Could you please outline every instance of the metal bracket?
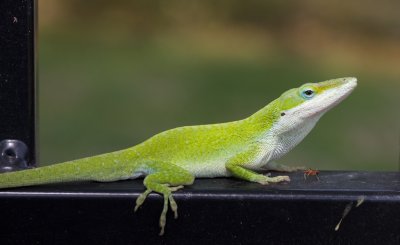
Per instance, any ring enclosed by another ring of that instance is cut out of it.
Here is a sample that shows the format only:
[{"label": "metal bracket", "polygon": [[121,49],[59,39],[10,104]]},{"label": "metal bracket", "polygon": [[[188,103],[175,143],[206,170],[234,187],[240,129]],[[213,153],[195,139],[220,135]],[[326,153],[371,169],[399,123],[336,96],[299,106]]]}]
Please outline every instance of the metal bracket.
[{"label": "metal bracket", "polygon": [[12,139],[8,139],[0,142],[0,172],[5,172],[21,170],[31,168],[28,163],[28,156],[29,151],[27,145],[23,142],[19,140]]}]

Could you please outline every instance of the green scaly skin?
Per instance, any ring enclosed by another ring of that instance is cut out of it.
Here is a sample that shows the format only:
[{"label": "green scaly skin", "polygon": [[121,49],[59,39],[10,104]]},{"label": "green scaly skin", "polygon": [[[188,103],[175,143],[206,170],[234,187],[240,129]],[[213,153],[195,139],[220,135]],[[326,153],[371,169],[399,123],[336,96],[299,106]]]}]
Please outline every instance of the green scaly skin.
[{"label": "green scaly skin", "polygon": [[273,183],[290,180],[288,176],[279,176],[271,177],[257,173],[256,170],[263,170],[293,171],[300,168],[277,164],[274,160],[279,159],[301,141],[311,130],[322,115],[349,95],[356,85],[356,78],[340,78],[317,83],[308,83],[298,88],[288,90],[275,100],[251,116],[242,120],[218,124],[182,127],[169,130],[156,135],[140,144],[124,150],[38,168],[0,174],[0,188],[19,187],[52,183],[88,180],[105,182],[145,177],[143,182],[147,190],[137,198],[135,211],[142,205],[149,193],[154,192],[160,193],[164,198],[164,204],[160,219],[160,236],[164,233],[168,203],[177,218],[177,206],[171,193],[187,185],[191,185],[196,177],[211,177],[232,176],[249,181],[264,184]]}]

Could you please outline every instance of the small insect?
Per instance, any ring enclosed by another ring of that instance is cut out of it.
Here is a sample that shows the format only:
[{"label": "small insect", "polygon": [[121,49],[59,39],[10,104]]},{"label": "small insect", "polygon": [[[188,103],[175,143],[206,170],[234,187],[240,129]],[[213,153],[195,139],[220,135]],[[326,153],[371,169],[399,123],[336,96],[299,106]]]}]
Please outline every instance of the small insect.
[{"label": "small insect", "polygon": [[17,23],[18,21],[17,17],[14,16],[13,19],[13,23]]},{"label": "small insect", "polygon": [[318,175],[320,172],[319,170],[315,170],[310,168],[308,169],[303,171],[304,173],[304,180],[306,180],[308,176],[315,176],[318,181],[320,180],[318,176]]}]

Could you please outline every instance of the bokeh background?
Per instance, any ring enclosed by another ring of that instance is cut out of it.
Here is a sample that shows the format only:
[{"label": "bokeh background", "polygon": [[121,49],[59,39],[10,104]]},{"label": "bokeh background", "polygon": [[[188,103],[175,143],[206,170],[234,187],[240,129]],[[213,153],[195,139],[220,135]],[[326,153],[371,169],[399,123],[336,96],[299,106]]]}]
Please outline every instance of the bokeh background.
[{"label": "bokeh background", "polygon": [[255,112],[288,89],[305,83],[346,76],[356,76],[359,80],[359,86],[350,97],[323,117],[310,135],[281,162],[291,165],[304,165],[319,169],[374,170],[399,170],[400,16],[400,1],[382,0],[321,1],[317,0],[291,1],[226,0],[220,1],[207,0],[169,1],[157,0],[123,1],[39,0],[39,109],[40,163],[44,165],[125,148],[141,142],[158,132],[178,126],[221,122],[241,119]]}]

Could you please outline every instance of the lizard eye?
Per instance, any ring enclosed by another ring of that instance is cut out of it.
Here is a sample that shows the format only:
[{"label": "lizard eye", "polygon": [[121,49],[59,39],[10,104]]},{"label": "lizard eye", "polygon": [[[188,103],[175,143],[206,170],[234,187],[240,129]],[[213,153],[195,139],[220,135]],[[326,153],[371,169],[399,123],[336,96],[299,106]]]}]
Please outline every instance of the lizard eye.
[{"label": "lizard eye", "polygon": [[314,92],[312,89],[306,88],[308,89],[303,90],[301,94],[303,98],[308,99],[312,98],[313,97],[315,93]]}]

